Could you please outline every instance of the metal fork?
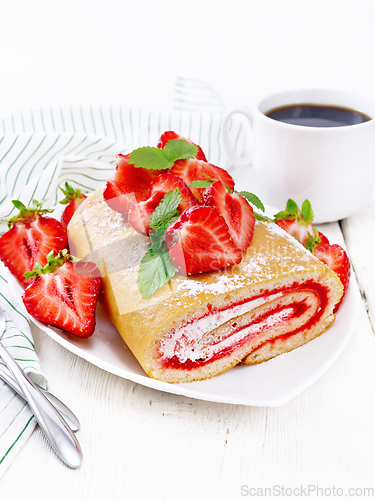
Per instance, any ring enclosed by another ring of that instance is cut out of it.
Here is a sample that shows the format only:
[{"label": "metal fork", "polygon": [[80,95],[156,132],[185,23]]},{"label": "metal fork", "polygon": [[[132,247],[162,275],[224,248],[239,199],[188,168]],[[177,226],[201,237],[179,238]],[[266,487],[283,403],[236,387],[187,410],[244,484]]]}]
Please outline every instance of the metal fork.
[{"label": "metal fork", "polygon": [[8,352],[1,341],[4,334],[6,325],[4,312],[0,305],[0,354],[2,361],[7,367],[22,393],[22,395],[29,405],[37,421],[51,445],[60,458],[71,468],[77,468],[81,465],[83,457],[82,450],[78,441],[66,422],[56,409],[37,387],[27,376]]}]

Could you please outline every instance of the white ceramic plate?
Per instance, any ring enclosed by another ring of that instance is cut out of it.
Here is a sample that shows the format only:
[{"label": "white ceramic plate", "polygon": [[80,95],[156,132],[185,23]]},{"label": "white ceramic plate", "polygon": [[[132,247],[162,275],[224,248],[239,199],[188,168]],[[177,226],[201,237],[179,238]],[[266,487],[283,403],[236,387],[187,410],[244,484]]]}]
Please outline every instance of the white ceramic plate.
[{"label": "white ceramic plate", "polygon": [[[278,406],[284,404],[310,386],[323,375],[343,351],[354,330],[360,298],[356,282],[352,280],[334,324],[321,336],[298,349],[262,364],[253,366],[239,365],[218,376],[204,381],[189,383],[170,384],[151,379],[145,373],[114,327],[107,318],[102,310],[98,307],[96,331],[93,336],[86,340],[71,337],[60,330],[45,325],[31,317],[32,321],[53,339],[68,350],[95,365],[111,373],[154,389],[198,399],[216,402],[257,406]],[[29,316],[22,303],[21,296],[23,290],[19,284],[9,273],[9,281],[14,294],[25,314]]]}]

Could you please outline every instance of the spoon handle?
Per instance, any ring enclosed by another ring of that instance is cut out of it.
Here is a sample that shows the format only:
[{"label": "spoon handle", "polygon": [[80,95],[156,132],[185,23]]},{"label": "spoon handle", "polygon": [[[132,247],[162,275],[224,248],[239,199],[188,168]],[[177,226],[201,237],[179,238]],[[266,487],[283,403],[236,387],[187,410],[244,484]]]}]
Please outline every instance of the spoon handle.
[{"label": "spoon handle", "polygon": [[[73,432],[77,432],[80,427],[79,421],[73,412],[61,401],[55,396],[49,392],[38,386],[40,390],[45,396],[55,407],[64,419],[70,428]],[[0,378],[4,380],[6,383],[22,397],[23,397],[23,394],[17,383],[15,381],[10,373],[8,368],[4,364],[0,362]]]},{"label": "spoon handle", "polygon": [[72,468],[77,468],[81,465],[83,457],[81,448],[79,443],[75,436],[59,413],[37,387],[31,381],[8,352],[0,340],[0,353],[2,360],[9,370],[22,392],[23,396],[28,403],[40,426],[55,451],[66,464]]}]

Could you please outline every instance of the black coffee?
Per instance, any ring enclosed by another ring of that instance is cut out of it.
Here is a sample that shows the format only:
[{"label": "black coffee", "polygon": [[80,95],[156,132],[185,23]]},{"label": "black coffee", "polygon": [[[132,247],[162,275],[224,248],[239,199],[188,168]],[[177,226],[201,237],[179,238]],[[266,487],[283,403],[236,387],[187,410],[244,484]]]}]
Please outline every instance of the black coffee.
[{"label": "black coffee", "polygon": [[353,109],[343,107],[327,105],[302,104],[290,105],[274,108],[265,113],[265,115],[275,120],[286,123],[310,127],[338,127],[358,124],[372,120],[369,116]]}]

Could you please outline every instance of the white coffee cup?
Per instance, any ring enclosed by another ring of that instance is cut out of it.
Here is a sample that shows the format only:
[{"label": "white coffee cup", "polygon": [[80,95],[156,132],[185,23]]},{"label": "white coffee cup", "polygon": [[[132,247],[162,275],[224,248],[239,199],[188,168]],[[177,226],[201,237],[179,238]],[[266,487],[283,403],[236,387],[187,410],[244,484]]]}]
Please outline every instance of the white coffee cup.
[{"label": "white coffee cup", "polygon": [[[370,200],[374,194],[375,174],[375,103],[364,97],[348,91],[323,89],[307,89],[281,92],[262,99],[255,108],[238,107],[227,114],[223,123],[223,141],[230,160],[234,166],[244,166],[251,165],[254,175],[254,189],[263,202],[279,209],[284,209],[288,198],[294,199],[300,206],[305,199],[310,199],[315,215],[315,223],[335,221],[351,215]],[[322,127],[297,125],[283,122],[269,117],[264,114],[276,108],[300,104],[308,104],[348,108],[363,113],[372,119],[365,122],[353,125]],[[231,117],[237,113],[243,114],[249,121],[253,135],[253,144],[251,156],[244,158],[236,154],[229,140],[229,128]]]}]

